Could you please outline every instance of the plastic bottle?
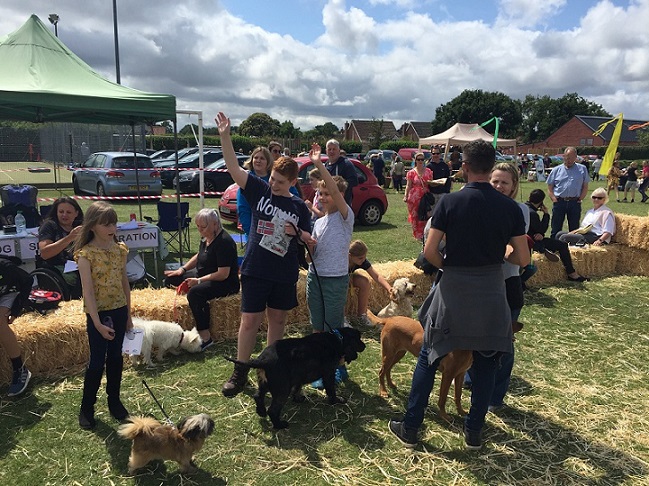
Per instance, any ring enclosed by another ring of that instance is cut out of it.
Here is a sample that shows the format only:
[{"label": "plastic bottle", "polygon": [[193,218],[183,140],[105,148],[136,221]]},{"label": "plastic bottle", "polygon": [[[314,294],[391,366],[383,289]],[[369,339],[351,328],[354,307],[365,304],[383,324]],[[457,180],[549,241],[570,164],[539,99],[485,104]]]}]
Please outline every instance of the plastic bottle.
[{"label": "plastic bottle", "polygon": [[22,233],[26,231],[26,222],[25,218],[22,213],[23,212],[19,210],[16,215],[14,219],[14,221],[16,228],[17,233]]}]

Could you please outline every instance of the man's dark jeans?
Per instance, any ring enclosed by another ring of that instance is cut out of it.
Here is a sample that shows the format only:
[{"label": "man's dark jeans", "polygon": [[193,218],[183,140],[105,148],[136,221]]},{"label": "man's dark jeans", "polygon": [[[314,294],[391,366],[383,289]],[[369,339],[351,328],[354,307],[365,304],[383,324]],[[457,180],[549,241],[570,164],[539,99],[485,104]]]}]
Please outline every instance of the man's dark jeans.
[{"label": "man's dark jeans", "polygon": [[567,218],[569,231],[579,228],[581,213],[581,202],[577,200],[571,200],[557,199],[553,206],[551,221],[551,238],[555,238],[556,233],[562,230],[564,218]]},{"label": "man's dark jeans", "polygon": [[[484,424],[485,418],[495,386],[496,372],[499,366],[502,353],[498,352],[489,357],[485,357],[481,352],[474,351],[472,392],[471,399],[471,408],[465,419],[466,428],[476,431],[480,431]],[[406,412],[403,422],[406,428],[418,430],[423,421],[424,415],[434,383],[435,374],[442,358],[438,358],[433,364],[429,366],[427,349],[423,345],[413,375],[412,383]]]}]

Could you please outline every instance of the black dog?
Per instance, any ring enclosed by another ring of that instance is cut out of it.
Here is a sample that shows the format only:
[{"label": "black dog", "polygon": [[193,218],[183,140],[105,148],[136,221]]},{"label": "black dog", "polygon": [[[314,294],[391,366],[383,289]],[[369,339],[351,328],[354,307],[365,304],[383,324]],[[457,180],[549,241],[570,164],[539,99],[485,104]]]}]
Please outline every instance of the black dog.
[{"label": "black dog", "polygon": [[[288,422],[280,419],[281,411],[291,393],[295,402],[302,402],[305,398],[301,392],[301,386],[321,378],[330,404],[345,403],[346,399],[336,396],[335,383],[335,370],[339,365],[355,360],[365,347],[358,330],[350,328],[343,328],[332,332],[314,333],[301,338],[282,339],[265,348],[257,358],[247,362],[241,362],[225,357],[230,361],[258,369],[258,390],[254,397],[256,404],[256,413],[262,417],[269,416],[275,429],[282,429],[288,427]],[[266,411],[265,402],[265,394],[269,391],[272,397],[271,406]]]}]

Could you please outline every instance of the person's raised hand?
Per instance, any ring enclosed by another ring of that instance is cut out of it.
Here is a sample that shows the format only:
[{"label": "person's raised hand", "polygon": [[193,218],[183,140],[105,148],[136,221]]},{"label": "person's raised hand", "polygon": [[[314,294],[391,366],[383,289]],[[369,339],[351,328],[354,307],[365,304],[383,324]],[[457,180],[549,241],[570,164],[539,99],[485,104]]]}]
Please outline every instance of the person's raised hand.
[{"label": "person's raised hand", "polygon": [[321,163],[321,148],[319,144],[315,143],[313,143],[311,149],[309,153],[310,159],[316,166],[317,163]]},{"label": "person's raised hand", "polygon": [[216,116],[215,121],[217,125],[218,130],[221,135],[229,135],[231,126],[230,120],[223,112],[219,112]]}]

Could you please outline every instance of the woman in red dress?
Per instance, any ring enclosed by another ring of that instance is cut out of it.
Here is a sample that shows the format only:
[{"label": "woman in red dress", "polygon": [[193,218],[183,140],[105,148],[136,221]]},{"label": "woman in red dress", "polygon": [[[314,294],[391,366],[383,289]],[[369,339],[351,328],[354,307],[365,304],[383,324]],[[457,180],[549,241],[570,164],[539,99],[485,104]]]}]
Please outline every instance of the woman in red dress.
[{"label": "woman in red dress", "polygon": [[407,203],[408,211],[408,220],[412,226],[414,239],[422,240],[424,228],[426,224],[426,220],[420,220],[418,214],[419,205],[422,198],[429,190],[429,184],[433,179],[433,175],[431,170],[424,166],[424,154],[421,152],[417,152],[414,157],[415,165],[413,169],[407,172],[406,178],[407,182],[403,201]]}]

